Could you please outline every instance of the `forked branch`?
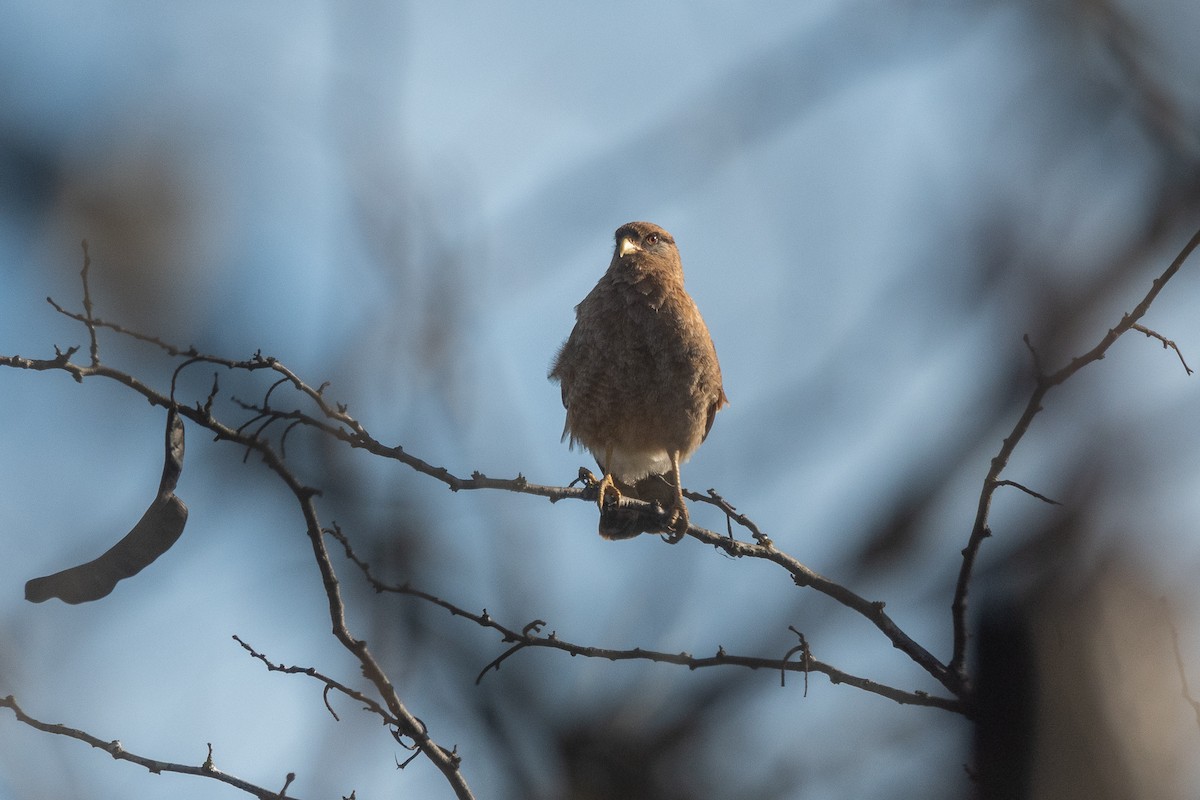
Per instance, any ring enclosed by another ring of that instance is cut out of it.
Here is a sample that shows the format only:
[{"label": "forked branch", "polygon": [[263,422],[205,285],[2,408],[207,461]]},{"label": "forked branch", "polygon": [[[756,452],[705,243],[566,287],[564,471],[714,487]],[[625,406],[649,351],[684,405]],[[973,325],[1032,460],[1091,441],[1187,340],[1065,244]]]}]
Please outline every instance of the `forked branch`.
[{"label": "forked branch", "polygon": [[1017,446],[1028,431],[1033,420],[1042,409],[1045,397],[1053,388],[1062,384],[1084,367],[1104,358],[1110,347],[1126,332],[1135,329],[1161,341],[1175,350],[1187,372],[1192,374],[1177,346],[1171,341],[1139,324],[1163,288],[1175,275],[1200,243],[1200,231],[1197,231],[1163,273],[1153,280],[1151,288],[1138,304],[1107,332],[1092,349],[1073,359],[1055,372],[1045,374],[1035,357],[1036,381],[1030,397],[1017,421],[994,458],[984,479],[978,502],[974,523],[965,548],[952,602],[952,618],[954,641],[950,669],[965,685],[968,636],[968,598],[970,582],[978,552],[984,540],[990,536],[989,519],[994,494],[1002,485],[1015,485],[1000,478]]}]

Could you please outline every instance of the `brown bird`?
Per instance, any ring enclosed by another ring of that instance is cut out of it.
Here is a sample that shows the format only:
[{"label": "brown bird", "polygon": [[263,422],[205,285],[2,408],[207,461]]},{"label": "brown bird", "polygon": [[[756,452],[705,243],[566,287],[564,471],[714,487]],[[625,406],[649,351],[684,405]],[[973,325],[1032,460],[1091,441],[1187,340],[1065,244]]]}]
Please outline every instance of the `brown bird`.
[{"label": "brown bird", "polygon": [[621,505],[621,495],[659,504],[668,514],[669,526],[680,539],[690,523],[680,480],[680,467],[706,438],[718,410],[727,402],[716,352],[708,330],[692,298],[686,293],[680,256],[670,233],[649,222],[630,222],[615,231],[616,248],[606,273],[576,308],[576,325],[556,356],[548,377],[560,383],[566,418],[563,437],[591,451],[604,476],[597,481],[600,535],[609,539],[631,538],[656,526],[639,512]]}]

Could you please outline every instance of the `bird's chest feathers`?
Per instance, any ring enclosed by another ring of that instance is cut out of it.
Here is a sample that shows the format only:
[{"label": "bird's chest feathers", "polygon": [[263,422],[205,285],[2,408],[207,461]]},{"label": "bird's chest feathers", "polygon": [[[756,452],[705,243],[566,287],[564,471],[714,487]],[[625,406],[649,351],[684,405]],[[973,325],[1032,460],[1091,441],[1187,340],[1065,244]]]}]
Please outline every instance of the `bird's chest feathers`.
[{"label": "bird's chest feathers", "polygon": [[681,297],[686,297],[681,275],[677,271],[644,264],[630,264],[613,274],[612,279],[616,292],[631,311],[642,309],[658,311],[671,304]]},{"label": "bird's chest feathers", "polygon": [[662,282],[654,279],[650,276],[645,276],[629,285],[626,294],[628,301],[634,306],[642,306],[656,312],[662,308],[667,301],[668,289]]}]

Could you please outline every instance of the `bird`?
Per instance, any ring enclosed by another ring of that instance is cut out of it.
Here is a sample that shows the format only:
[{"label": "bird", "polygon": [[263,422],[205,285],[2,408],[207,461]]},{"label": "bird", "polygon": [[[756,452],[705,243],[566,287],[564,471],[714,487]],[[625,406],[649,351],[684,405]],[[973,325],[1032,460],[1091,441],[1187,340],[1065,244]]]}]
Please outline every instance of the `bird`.
[{"label": "bird", "polygon": [[[575,309],[576,324],[553,360],[548,379],[559,383],[566,416],[562,438],[593,453],[603,475],[599,480],[584,468],[579,475],[596,488],[600,513],[599,534],[606,539],[630,539],[644,532],[662,532],[663,519],[671,534],[668,541],[680,541],[691,522],[682,492],[680,469],[709,434],[717,411],[728,403],[716,351],[708,329],[693,299],[685,290],[682,262],[673,236],[657,224],[630,221],[616,230],[613,256],[606,272]],[[666,517],[648,516],[620,503],[623,496],[659,504]]]}]

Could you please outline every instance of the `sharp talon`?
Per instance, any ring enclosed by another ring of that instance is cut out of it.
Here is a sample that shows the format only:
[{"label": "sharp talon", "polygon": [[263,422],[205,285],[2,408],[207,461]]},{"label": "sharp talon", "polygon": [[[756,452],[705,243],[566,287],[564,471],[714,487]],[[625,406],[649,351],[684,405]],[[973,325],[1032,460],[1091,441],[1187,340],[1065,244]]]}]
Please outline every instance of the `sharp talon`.
[{"label": "sharp talon", "polygon": [[689,514],[685,505],[680,497],[672,509],[672,518],[668,524],[669,532],[665,538],[666,542],[670,544],[675,544],[681,541],[684,537],[690,525],[690,521]]},{"label": "sharp talon", "polygon": [[[621,498],[621,494],[618,488],[617,488],[611,475],[606,473],[603,478],[596,482],[597,496],[597,503],[599,508],[602,509],[609,505],[615,505],[619,503]],[[607,499],[611,494],[611,500]]]}]

